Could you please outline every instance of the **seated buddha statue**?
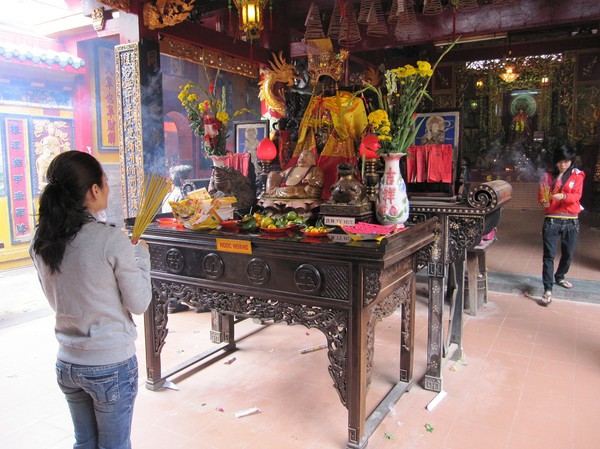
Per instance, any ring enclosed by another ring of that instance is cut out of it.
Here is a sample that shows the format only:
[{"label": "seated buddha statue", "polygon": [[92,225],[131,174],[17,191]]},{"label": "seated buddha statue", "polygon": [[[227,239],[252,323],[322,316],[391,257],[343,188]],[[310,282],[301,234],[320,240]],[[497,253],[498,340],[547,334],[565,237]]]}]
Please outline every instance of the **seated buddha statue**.
[{"label": "seated buddha statue", "polygon": [[312,150],[306,149],[299,154],[296,164],[280,172],[274,171],[269,173],[266,185],[265,196],[274,198],[285,199],[303,199],[312,198],[317,199],[321,198],[324,178],[322,170],[316,164],[316,157]]}]

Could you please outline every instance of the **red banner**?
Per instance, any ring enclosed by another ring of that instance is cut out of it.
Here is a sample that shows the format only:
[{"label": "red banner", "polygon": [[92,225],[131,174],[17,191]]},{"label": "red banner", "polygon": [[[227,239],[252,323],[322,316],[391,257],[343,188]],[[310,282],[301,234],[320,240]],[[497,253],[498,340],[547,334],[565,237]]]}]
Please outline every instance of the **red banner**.
[{"label": "red banner", "polygon": [[31,214],[30,207],[31,201],[30,192],[27,186],[27,168],[28,164],[26,156],[26,141],[24,133],[25,124],[25,120],[21,119],[6,119],[6,137],[8,160],[8,176],[9,194],[8,201],[11,226],[11,237],[13,243],[25,242],[31,240],[32,232],[30,222]]}]

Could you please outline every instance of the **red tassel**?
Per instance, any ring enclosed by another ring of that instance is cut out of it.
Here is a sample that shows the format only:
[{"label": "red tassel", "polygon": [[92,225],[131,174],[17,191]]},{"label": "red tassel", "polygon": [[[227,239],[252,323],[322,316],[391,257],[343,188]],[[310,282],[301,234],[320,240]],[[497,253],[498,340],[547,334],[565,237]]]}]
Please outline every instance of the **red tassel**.
[{"label": "red tassel", "polygon": [[340,8],[340,13],[342,17],[346,16],[345,5],[344,0],[339,0]]}]

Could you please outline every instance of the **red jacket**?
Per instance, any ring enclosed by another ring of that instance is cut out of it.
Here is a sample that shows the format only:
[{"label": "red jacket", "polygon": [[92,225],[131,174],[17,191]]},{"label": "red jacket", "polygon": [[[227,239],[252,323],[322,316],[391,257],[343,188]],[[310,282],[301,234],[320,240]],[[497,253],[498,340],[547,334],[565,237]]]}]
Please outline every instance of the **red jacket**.
[{"label": "red jacket", "polygon": [[553,189],[554,180],[549,172],[545,174],[540,185],[538,195],[538,199],[540,203],[548,202],[547,198],[557,193],[563,193],[567,197],[563,200],[549,199],[549,206],[545,210],[545,216],[550,217],[557,217],[576,218],[583,208],[580,203],[585,175],[581,170],[574,168],[571,174],[563,186],[559,186],[557,182]]}]

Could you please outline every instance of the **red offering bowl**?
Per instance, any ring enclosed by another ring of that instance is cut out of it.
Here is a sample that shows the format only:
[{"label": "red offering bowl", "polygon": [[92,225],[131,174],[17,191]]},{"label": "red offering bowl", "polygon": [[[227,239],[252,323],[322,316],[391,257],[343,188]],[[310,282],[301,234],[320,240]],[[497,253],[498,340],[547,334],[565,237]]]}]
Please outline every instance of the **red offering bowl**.
[{"label": "red offering bowl", "polygon": [[306,236],[301,239],[301,242],[305,243],[314,244],[323,244],[327,239],[322,238],[324,237],[313,237],[305,235]]},{"label": "red offering bowl", "polygon": [[297,225],[292,225],[288,226],[279,228],[274,228],[260,227],[260,230],[266,233],[271,234],[281,234],[294,229],[297,228]]},{"label": "red offering bowl", "polygon": [[239,225],[239,220],[225,220],[220,223],[221,228],[237,228]]},{"label": "red offering bowl", "polygon": [[318,231],[314,230],[312,231],[308,231],[304,229],[302,229],[301,232],[308,237],[324,237],[328,235],[331,231],[330,230],[322,231]]},{"label": "red offering bowl", "polygon": [[156,218],[155,220],[160,226],[165,227],[183,227],[183,225],[178,222],[175,218],[167,217],[165,218]]}]

